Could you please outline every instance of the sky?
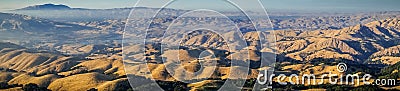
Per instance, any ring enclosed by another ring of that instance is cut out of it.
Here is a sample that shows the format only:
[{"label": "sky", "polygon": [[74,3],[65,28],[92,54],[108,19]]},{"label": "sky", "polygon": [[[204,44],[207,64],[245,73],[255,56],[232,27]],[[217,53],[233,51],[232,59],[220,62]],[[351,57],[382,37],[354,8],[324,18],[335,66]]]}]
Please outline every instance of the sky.
[{"label": "sky", "polygon": [[[265,8],[268,10],[291,10],[295,11],[297,10],[320,11],[351,11],[349,12],[358,11],[400,11],[400,0],[260,0]],[[56,4],[63,4],[75,8],[103,9],[133,7],[138,0],[75,0],[0,0],[0,11],[12,10],[22,8],[28,6],[43,4],[51,3]],[[171,8],[186,9],[194,9],[204,7],[212,7],[216,9],[224,9],[228,10],[232,8],[226,3],[222,1],[218,0],[178,0],[169,6]],[[159,7],[163,5],[170,0],[140,0],[144,3],[140,3],[140,6],[147,7]],[[240,7],[250,8],[254,8],[258,5],[249,4],[249,0],[231,0],[243,5]]]}]

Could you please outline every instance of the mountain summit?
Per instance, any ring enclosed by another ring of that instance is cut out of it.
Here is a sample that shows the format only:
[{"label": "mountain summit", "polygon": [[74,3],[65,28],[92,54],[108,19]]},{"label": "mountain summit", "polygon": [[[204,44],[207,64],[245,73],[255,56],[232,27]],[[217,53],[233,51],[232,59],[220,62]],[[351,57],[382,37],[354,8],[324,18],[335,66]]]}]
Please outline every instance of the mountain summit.
[{"label": "mountain summit", "polygon": [[37,5],[25,7],[26,8],[16,9],[19,10],[65,10],[74,9],[72,8],[71,8],[68,6],[60,4],[59,5],[51,4],[51,3],[49,4]]}]

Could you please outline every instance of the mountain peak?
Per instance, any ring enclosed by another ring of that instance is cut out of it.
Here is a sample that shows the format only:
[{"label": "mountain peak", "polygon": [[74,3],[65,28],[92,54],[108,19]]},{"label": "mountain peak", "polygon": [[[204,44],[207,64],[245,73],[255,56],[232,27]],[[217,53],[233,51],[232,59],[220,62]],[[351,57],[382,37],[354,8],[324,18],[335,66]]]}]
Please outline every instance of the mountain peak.
[{"label": "mountain peak", "polygon": [[47,3],[49,4],[38,5],[30,6],[23,8],[17,10],[64,10],[73,9],[68,6],[61,4],[55,5],[57,4]]}]

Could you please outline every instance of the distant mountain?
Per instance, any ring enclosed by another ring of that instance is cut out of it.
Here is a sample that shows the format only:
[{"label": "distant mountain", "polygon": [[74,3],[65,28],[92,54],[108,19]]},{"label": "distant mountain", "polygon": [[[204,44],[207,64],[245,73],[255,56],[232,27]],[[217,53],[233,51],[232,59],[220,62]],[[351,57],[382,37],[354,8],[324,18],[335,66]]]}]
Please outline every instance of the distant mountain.
[{"label": "distant mountain", "polygon": [[24,8],[18,9],[16,10],[66,10],[79,9],[83,9],[81,8],[71,8],[68,6],[60,4],[61,5],[49,4],[42,4],[44,5],[39,5],[29,6]]},{"label": "distant mountain", "polygon": [[[99,30],[96,28],[74,24],[59,22],[54,21],[25,15],[16,14],[4,13],[0,13],[0,41],[9,42],[20,44],[17,42],[20,42],[25,41],[31,43],[28,41],[36,41],[40,40],[45,41],[54,41],[58,40],[63,41],[70,39],[72,40],[81,35],[77,34],[76,33],[76,32],[84,30]],[[31,44],[26,44],[29,45],[33,45]]]},{"label": "distant mountain", "polygon": [[[101,9],[96,9],[76,8],[70,7],[66,5],[44,4],[43,5],[39,5],[29,6],[24,8],[8,11],[5,12],[8,13],[13,13],[27,15],[31,16],[44,18],[53,20],[58,21],[90,21],[114,19],[127,19],[132,9],[135,9],[132,7],[121,8]],[[151,16],[158,12],[159,8],[138,7],[134,10],[138,12],[144,12],[140,14],[142,15],[136,15],[139,16]],[[164,8],[165,12],[177,15],[177,13],[184,11],[184,10],[169,9],[165,9]]]},{"label": "distant mountain", "polygon": [[32,33],[44,33],[53,31],[55,32],[70,31],[75,30],[92,29],[94,28],[72,24],[57,22],[49,20],[36,17],[29,16],[25,15],[14,14],[6,13],[0,13],[0,23],[1,21],[0,27],[0,31],[22,31]]},{"label": "distant mountain", "polygon": [[26,15],[48,19],[65,22],[66,21],[90,21],[96,20],[117,19],[122,19],[127,18],[131,9],[129,8],[108,9],[93,9],[77,8],[73,8],[66,5],[45,4],[41,5],[39,5],[29,6],[24,8],[7,11],[4,12],[9,13],[13,13]]}]

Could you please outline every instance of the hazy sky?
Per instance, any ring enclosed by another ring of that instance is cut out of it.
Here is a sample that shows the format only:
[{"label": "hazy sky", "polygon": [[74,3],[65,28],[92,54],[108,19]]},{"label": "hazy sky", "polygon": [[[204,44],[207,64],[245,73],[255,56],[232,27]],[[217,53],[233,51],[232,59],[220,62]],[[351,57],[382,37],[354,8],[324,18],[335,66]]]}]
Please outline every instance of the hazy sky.
[{"label": "hazy sky", "polygon": [[[314,10],[323,11],[400,11],[400,0],[261,0],[262,4],[269,10],[303,10],[316,11]],[[57,4],[62,4],[67,5],[74,8],[84,8],[99,9],[116,8],[133,7],[137,0],[77,0],[0,0],[0,11],[11,10],[21,8],[28,6],[42,4],[50,3]],[[181,0],[183,1],[172,6],[174,8],[186,9],[190,9],[200,7],[208,7],[206,6],[214,7],[220,9],[225,9],[228,7],[216,2],[219,0]],[[143,6],[150,7],[159,7],[159,5],[163,5],[168,0],[144,0]],[[256,6],[250,4],[246,5],[247,1],[249,0],[235,0],[241,3],[245,4],[245,6],[241,6],[250,8]]]}]

